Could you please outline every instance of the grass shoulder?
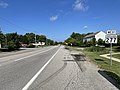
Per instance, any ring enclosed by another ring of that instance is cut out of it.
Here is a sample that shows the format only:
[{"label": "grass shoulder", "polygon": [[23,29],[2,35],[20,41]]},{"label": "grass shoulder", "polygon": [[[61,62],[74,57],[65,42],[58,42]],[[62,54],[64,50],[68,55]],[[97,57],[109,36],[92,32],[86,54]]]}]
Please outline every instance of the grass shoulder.
[{"label": "grass shoulder", "polygon": [[[119,59],[120,59],[120,54],[113,54],[112,57]],[[110,55],[109,54],[109,56],[110,56]]]}]

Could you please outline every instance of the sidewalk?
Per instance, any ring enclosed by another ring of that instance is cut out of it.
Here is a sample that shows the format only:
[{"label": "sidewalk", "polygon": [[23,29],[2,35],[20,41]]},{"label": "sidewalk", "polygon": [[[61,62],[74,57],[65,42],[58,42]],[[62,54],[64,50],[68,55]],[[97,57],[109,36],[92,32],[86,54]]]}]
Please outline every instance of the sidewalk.
[{"label": "sidewalk", "polygon": [[[105,55],[100,55],[100,56],[105,58],[110,59],[109,55],[111,54],[103,54]],[[112,57],[112,60],[119,62],[120,62],[120,59],[119,59]],[[113,55],[118,54],[120,54],[120,52],[118,53],[112,53]]]}]

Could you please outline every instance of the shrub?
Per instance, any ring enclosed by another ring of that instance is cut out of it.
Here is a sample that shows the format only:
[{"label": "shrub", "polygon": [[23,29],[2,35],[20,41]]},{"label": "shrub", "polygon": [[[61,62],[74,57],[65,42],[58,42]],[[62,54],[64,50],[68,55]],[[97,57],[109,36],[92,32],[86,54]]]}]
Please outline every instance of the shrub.
[{"label": "shrub", "polygon": [[26,47],[28,48],[36,48],[34,47],[36,46],[31,44]]},{"label": "shrub", "polygon": [[95,52],[104,52],[105,50],[105,48],[103,47],[91,46],[93,47],[89,47],[85,49],[86,51]]}]

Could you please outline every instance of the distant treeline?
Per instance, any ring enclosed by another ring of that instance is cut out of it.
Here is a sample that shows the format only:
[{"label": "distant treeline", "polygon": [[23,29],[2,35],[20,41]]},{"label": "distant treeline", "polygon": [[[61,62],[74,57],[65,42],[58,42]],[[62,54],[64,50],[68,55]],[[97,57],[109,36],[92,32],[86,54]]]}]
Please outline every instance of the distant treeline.
[{"label": "distant treeline", "polygon": [[[70,36],[70,37],[65,40],[64,43],[65,44],[69,45],[69,46],[73,45],[71,46],[95,46],[96,44],[99,45],[103,45],[107,46],[108,45],[104,43],[106,42],[104,41],[101,39],[100,38],[97,42],[94,37],[91,41],[88,42],[86,41],[83,42],[84,37],[88,35],[93,34],[93,32],[85,34],[82,34],[73,32]],[[114,44],[120,46],[120,35],[118,35],[118,43],[116,44]]]},{"label": "distant treeline", "polygon": [[32,44],[32,43],[45,42],[45,45],[54,45],[59,43],[54,41],[50,39],[49,39],[44,35],[37,35],[33,33],[27,33],[24,35],[20,35],[16,33],[11,33],[3,34],[0,30],[0,43],[2,48],[15,49],[19,49],[21,46],[21,44],[27,44],[28,46]]}]

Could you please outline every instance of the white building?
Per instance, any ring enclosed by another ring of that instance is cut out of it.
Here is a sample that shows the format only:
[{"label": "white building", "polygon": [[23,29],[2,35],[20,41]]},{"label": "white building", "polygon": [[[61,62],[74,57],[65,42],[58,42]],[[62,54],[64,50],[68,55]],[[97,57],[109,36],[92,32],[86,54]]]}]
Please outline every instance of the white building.
[{"label": "white building", "polygon": [[33,43],[33,45],[38,46],[44,46],[45,44],[45,42],[40,42],[38,43]]},{"label": "white building", "polygon": [[90,34],[84,37],[83,42],[88,41],[86,42],[93,40],[91,39],[95,38],[97,42],[99,39],[103,39],[101,40],[105,41],[106,32],[105,34],[103,31],[101,31],[96,33]]},{"label": "white building", "polygon": [[0,47],[1,49],[1,45],[0,43]]}]

